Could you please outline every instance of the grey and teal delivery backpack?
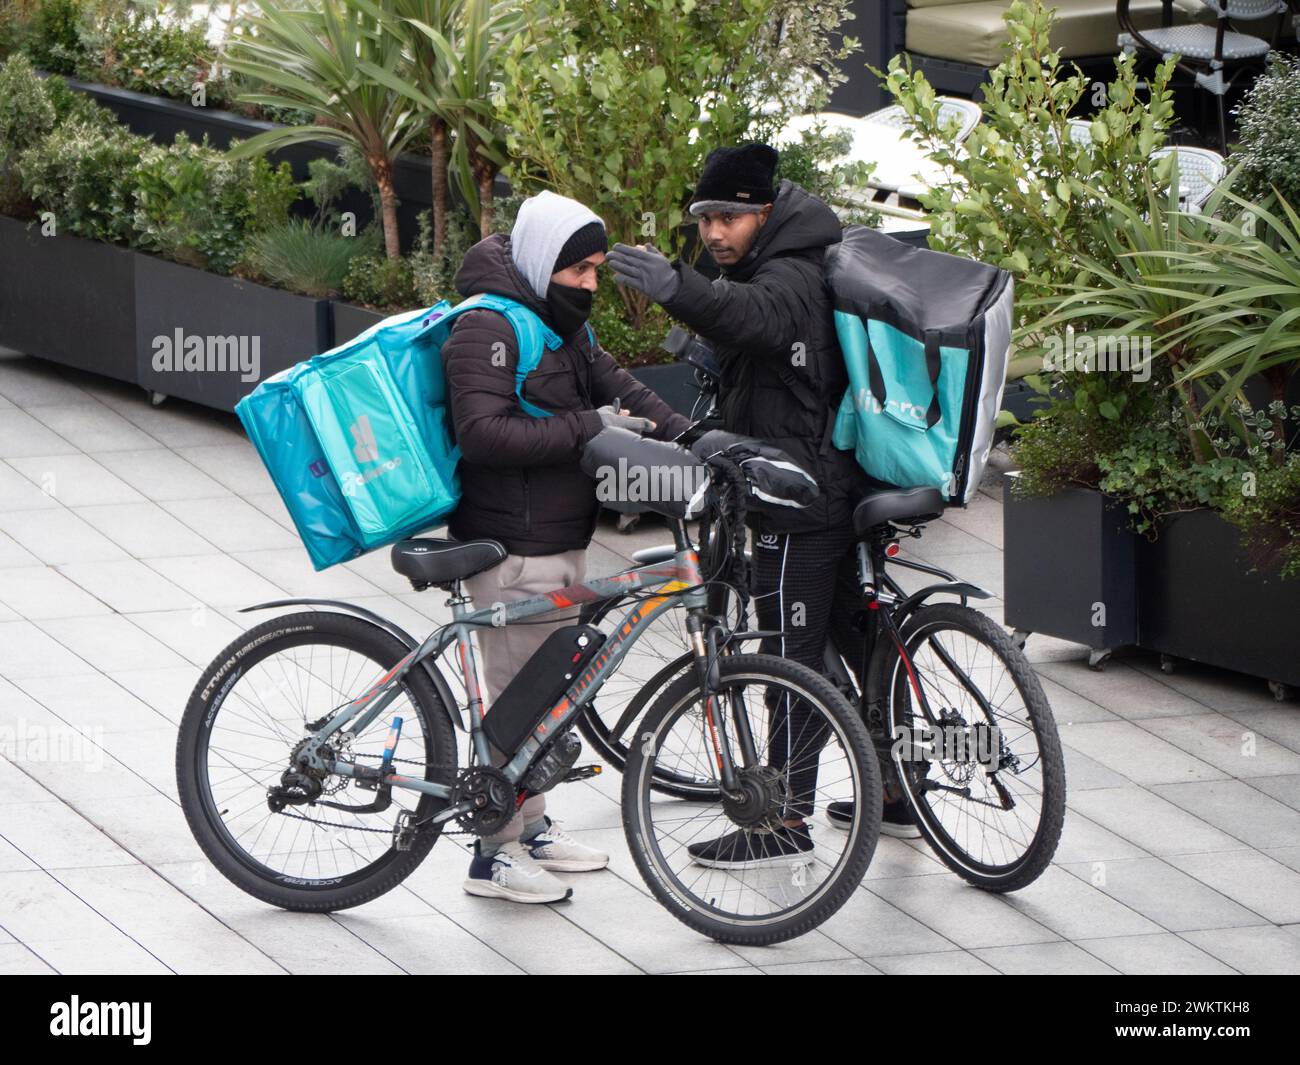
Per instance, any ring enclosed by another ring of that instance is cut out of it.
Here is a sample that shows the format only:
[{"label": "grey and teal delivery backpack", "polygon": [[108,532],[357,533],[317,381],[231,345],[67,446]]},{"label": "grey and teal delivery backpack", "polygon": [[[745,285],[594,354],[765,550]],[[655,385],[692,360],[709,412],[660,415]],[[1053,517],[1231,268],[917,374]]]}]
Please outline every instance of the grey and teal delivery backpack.
[{"label": "grey and teal delivery backpack", "polygon": [[437,525],[459,503],[458,449],[452,445],[441,351],[456,317],[469,310],[488,309],[503,314],[515,331],[519,353],[515,387],[522,409],[535,418],[550,414],[521,397],[524,378],[539,364],[544,350],[559,347],[562,340],[532,311],[509,298],[482,293],[453,306],[448,302],[386,318],[346,343],[297,364],[267,379],[236,405],[236,411],[273,480],[317,571]]},{"label": "grey and teal delivery backpack", "polygon": [[838,339],[846,361],[850,384],[836,415],[832,441],[840,450],[852,450],[859,464],[872,478],[902,488],[933,486],[952,504],[966,504],[976,491],[993,445],[996,416],[1001,404],[1013,322],[1013,278],[1007,271],[978,261],[905,244],[875,230],[850,225],[841,242],[827,250],[825,279],[833,295]]}]

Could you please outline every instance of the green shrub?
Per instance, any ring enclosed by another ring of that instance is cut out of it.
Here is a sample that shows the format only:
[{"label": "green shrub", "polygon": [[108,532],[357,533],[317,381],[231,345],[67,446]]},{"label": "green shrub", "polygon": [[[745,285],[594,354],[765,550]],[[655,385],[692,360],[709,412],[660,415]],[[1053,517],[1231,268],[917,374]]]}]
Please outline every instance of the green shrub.
[{"label": "green shrub", "polygon": [[42,0],[22,42],[22,49],[29,56],[36,67],[50,73],[73,75],[86,57],[86,49],[81,36],[81,28],[84,9],[82,0]]},{"label": "green shrub", "polygon": [[1241,491],[1231,494],[1224,507],[1224,516],[1242,529],[1244,541],[1252,564],[1261,571],[1270,571],[1276,567],[1283,577],[1300,579],[1300,455],[1293,454],[1283,466],[1270,468],[1260,471],[1249,492]]},{"label": "green shrub", "polygon": [[206,144],[195,145],[183,134],[178,134],[172,145],[151,145],[143,151],[134,177],[135,195],[134,224],[138,246],[184,263],[227,274],[244,258],[247,238],[284,222],[289,208],[299,194],[286,162],[275,170],[261,157],[234,162]]},{"label": "green shrub", "polygon": [[359,255],[374,255],[378,247],[372,230],[364,237],[347,237],[304,220],[283,222],[251,237],[246,264],[258,277],[296,292],[318,298],[338,295],[348,274],[352,260]]},{"label": "green shrub", "polygon": [[25,214],[31,206],[22,190],[17,164],[19,154],[37,143],[53,129],[56,119],[56,111],[44,84],[36,75],[29,59],[23,55],[14,55],[0,71],[0,214]]},{"label": "green shrub", "polygon": [[874,209],[843,205],[846,195],[864,188],[875,166],[873,162],[849,161],[844,160],[852,148],[853,134],[847,130],[832,131],[822,122],[802,132],[800,140],[781,148],[775,178],[788,179],[827,202],[840,207],[841,221],[875,227],[880,224],[880,213]]},{"label": "green shrub", "polygon": [[215,53],[207,41],[205,23],[187,25],[164,22],[154,13],[133,9],[112,16],[82,37],[86,51],[78,65],[78,76],[105,84],[176,99],[189,99],[197,82],[205,80]]},{"label": "green shrub", "polygon": [[135,237],[134,214],[134,177],[142,152],[149,142],[117,126],[108,132],[80,121],[71,121],[54,129],[48,136],[19,154],[18,167],[24,190],[40,210],[52,212],[58,231],[111,242],[131,243]]},{"label": "green shrub", "polygon": [[432,211],[426,210],[419,215],[419,232],[414,250],[409,257],[416,297],[421,304],[429,306],[443,299],[458,301],[460,297],[455,288],[454,281],[465,254],[478,239],[478,228],[463,211],[449,210],[443,244],[437,257],[432,252]]},{"label": "green shrub", "polygon": [[352,261],[342,287],[344,297],[351,301],[382,309],[407,309],[419,303],[410,262],[404,258],[391,259],[378,255],[357,255]]},{"label": "green shrub", "polygon": [[1232,155],[1233,163],[1244,163],[1240,191],[1246,199],[1263,200],[1274,186],[1290,203],[1300,203],[1300,58],[1275,50],[1271,55],[1267,71],[1256,80],[1237,109],[1239,142]]}]

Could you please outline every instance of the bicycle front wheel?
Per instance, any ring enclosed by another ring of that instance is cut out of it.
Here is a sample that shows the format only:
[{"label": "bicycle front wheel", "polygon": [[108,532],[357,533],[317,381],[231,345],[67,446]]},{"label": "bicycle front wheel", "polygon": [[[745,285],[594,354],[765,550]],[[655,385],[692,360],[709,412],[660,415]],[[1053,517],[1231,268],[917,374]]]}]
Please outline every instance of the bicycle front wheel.
[{"label": "bicycle front wheel", "polygon": [[[686,925],[721,942],[758,946],[793,938],[818,926],[845,903],[864,875],[875,849],[880,828],[881,792],[875,753],[862,721],[839,691],[807,667],[770,655],[744,654],[720,658],[717,690],[707,697],[693,671],[671,684],[647,712],[630,747],[623,782],[623,817],[628,844],[638,868],[654,896]],[[711,797],[673,798],[661,795],[656,777],[665,771],[710,781]],[[736,768],[737,787],[729,793],[722,788],[718,757],[719,745],[726,744]],[[831,802],[848,811],[847,832],[833,831],[824,815]]]},{"label": "bicycle front wheel", "polygon": [[1059,738],[1047,698],[1030,664],[1001,627],[975,609],[945,602],[922,607],[905,623],[901,637],[908,659],[892,654],[886,661],[891,695],[891,759],[925,839],[945,864],[969,882],[987,890],[1005,892],[1027,886],[1049,866],[1062,832],[1065,809],[1065,770]]}]

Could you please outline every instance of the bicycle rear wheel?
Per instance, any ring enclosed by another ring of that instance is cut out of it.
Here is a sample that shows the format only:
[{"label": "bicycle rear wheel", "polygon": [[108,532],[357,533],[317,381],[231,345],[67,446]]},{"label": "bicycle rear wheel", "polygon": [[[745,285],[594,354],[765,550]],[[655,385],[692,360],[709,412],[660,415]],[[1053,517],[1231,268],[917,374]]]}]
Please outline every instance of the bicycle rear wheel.
[{"label": "bicycle rear wheel", "polygon": [[[720,658],[718,691],[707,700],[693,671],[681,677],[662,693],[643,719],[629,753],[623,784],[624,826],[633,857],[650,890],[680,921],[720,942],[753,945],[770,944],[798,936],[816,927],[843,905],[862,878],[874,852],[880,828],[881,792],[876,756],[860,717],[831,684],[808,668],[770,655],[746,654]],[[659,771],[689,774],[710,780],[715,793],[709,798],[675,799],[662,796],[654,781]],[[727,743],[739,772],[739,789],[722,794],[715,743]],[[830,802],[849,802],[852,821],[843,834],[830,828],[823,815]],[[791,832],[784,825],[800,817],[805,827]],[[747,728],[752,738],[749,756],[742,738]]]},{"label": "bicycle rear wheel", "polygon": [[[408,849],[397,849],[394,836],[398,815],[407,812],[418,822],[445,808],[446,800],[411,790],[393,789],[390,806],[382,812],[352,813],[313,802],[272,809],[268,790],[278,787],[298,745],[309,735],[308,724],[334,712],[393,668],[408,651],[400,641],[371,622],[334,612],[305,612],[275,618],[244,633],[217,656],[198,681],[183,715],[177,742],[177,781],[182,808],[197,842],[218,870],[246,893],[288,910],[322,912],[357,906],[394,888],[420,863],[440,836],[436,825],[418,827]],[[457,751],[448,715],[427,675],[419,668],[405,675],[398,698],[369,727],[346,742],[332,743],[332,758],[378,767],[393,717],[404,719],[395,767],[405,775],[446,784],[454,780]],[[373,804],[377,792],[362,790],[347,776],[321,775],[319,799],[359,806]]]},{"label": "bicycle rear wheel", "polygon": [[875,689],[892,693],[890,758],[928,844],[950,869],[980,888],[1002,892],[1020,889],[1035,880],[1049,865],[1061,836],[1065,809],[1065,770],[1057,729],[1045,694],[1033,669],[1002,628],[975,609],[945,602],[922,607],[906,621],[901,636],[908,661],[894,653],[882,659],[888,686]]}]

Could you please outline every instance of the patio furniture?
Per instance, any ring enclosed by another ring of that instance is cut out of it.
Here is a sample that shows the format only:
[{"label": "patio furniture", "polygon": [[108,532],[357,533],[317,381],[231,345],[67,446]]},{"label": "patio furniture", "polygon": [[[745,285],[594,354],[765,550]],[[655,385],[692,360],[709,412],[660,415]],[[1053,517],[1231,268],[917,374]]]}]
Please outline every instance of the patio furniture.
[{"label": "patio furniture", "polygon": [[1198,212],[1208,199],[1214,188],[1225,176],[1227,169],[1223,156],[1211,150],[1187,146],[1170,146],[1155,150],[1151,157],[1153,163],[1169,155],[1176,155],[1179,180],[1178,196],[1181,204],[1189,211]]},{"label": "patio furniture", "polygon": [[[958,123],[956,140],[959,144],[966,139],[983,116],[979,105],[969,100],[956,97],[945,96],[939,98],[939,118],[941,125],[948,125],[954,118]],[[893,105],[873,112],[863,117],[862,122],[884,126],[902,131],[907,128],[907,117],[902,105]]]},{"label": "patio furniture", "polygon": [[[1216,100],[1220,148],[1227,152],[1226,92],[1243,71],[1250,69],[1261,70],[1268,54],[1277,43],[1283,16],[1288,10],[1287,0],[1200,0],[1215,15],[1215,24],[1171,25],[1172,0],[1164,0],[1164,20],[1158,28],[1139,29],[1134,21],[1130,0],[1118,0],[1117,17],[1122,31],[1117,38],[1118,45],[1127,53],[1147,52],[1167,59],[1176,53],[1179,57],[1178,68],[1193,78],[1195,85],[1213,94]],[[1270,41],[1231,29],[1236,21],[1257,21],[1277,16]]]}]

